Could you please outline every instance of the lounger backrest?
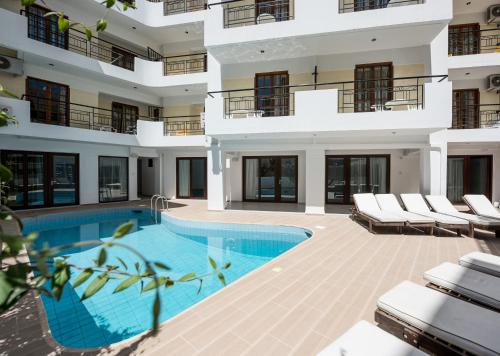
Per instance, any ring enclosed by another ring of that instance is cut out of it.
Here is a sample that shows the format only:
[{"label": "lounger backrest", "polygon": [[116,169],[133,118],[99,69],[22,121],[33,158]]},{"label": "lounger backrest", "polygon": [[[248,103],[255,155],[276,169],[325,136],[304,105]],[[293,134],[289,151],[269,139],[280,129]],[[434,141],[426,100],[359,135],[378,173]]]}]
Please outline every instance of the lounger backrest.
[{"label": "lounger backrest", "polygon": [[500,214],[491,203],[486,196],[482,195],[464,195],[464,199],[468,205],[469,205],[476,214],[484,216],[496,216]]},{"label": "lounger backrest", "polygon": [[374,195],[375,194],[369,193],[360,193],[358,194],[354,194],[353,197],[355,204],[359,211],[380,211],[380,208],[378,204]]},{"label": "lounger backrest", "polygon": [[442,213],[457,213],[458,211],[446,197],[441,195],[426,195],[426,198],[429,203],[433,209],[437,212]]},{"label": "lounger backrest", "polygon": [[376,198],[377,202],[381,209],[381,210],[391,212],[399,212],[403,211],[403,210],[396,197],[394,194],[376,194]]},{"label": "lounger backrest", "polygon": [[417,194],[413,193],[415,194],[401,194],[400,196],[403,203],[408,211],[417,213],[419,212],[423,213],[427,213],[431,212],[427,204],[421,194]]}]

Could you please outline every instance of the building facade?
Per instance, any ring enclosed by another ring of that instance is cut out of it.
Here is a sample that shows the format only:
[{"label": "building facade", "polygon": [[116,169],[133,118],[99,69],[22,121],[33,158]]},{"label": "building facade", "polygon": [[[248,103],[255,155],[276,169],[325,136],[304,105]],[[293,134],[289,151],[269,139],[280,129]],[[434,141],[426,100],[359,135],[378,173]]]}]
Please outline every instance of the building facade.
[{"label": "building facade", "polygon": [[14,115],[19,123],[0,129],[0,160],[14,172],[13,181],[5,183],[8,205],[20,209],[131,200],[159,193],[173,199],[207,199],[209,210],[223,210],[239,202],[260,202],[298,204],[306,214],[323,214],[330,204],[351,204],[354,192],[444,194],[458,204],[465,193],[485,194],[493,201],[500,201],[500,4],[498,0],[247,0],[223,2],[196,0],[135,1],[138,8],[120,12],[120,3],[108,13],[109,28],[89,39],[77,27],[61,34],[53,17],[43,15],[52,10],[62,10],[71,21],[90,23],[103,15],[101,0],[54,0],[23,9],[18,0],[4,0],[0,5],[0,83],[20,98],[0,97],[0,106]]}]

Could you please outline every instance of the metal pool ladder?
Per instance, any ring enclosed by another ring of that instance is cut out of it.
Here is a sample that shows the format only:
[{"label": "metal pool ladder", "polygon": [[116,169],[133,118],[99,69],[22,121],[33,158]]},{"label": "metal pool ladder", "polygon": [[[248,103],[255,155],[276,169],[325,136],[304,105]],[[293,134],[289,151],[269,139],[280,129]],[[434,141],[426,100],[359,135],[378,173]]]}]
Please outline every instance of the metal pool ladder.
[{"label": "metal pool ladder", "polygon": [[[151,215],[152,219],[154,216],[155,224],[159,223],[158,222],[158,216],[157,212],[158,206],[158,201],[160,201],[162,206],[162,210],[165,210],[165,201],[166,203],[166,208],[167,212],[169,209],[168,205],[168,201],[166,197],[162,195],[156,194],[151,197],[150,202],[150,207]],[[153,208],[153,200],[154,202],[154,211]]]}]

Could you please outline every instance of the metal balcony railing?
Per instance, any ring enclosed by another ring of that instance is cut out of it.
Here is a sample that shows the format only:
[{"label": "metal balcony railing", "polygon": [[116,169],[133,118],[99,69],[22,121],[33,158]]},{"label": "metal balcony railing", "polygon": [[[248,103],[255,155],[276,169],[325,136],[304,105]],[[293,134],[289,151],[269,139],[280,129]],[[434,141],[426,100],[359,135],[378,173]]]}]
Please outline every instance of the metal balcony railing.
[{"label": "metal balcony railing", "polygon": [[454,30],[451,29],[449,33],[449,55],[454,56],[478,54],[487,53],[500,52],[500,28],[492,29],[474,30],[470,30],[466,28],[462,29],[458,28]]},{"label": "metal balcony railing", "polygon": [[[182,13],[198,11],[207,9],[207,0],[164,0],[164,14],[165,16]],[[157,2],[156,0],[152,2]]]},{"label": "metal balcony railing", "polygon": [[419,4],[423,4],[425,0],[339,0],[339,13],[356,12],[377,9],[394,7]]},{"label": "metal balcony railing", "polygon": [[56,16],[45,17],[33,12],[29,8],[26,10],[21,10],[21,14],[25,15],[28,20],[28,37],[35,40],[92,58],[118,66],[133,71],[134,67],[135,57],[139,57],[147,60],[148,58],[145,56],[103,39],[93,36],[88,40],[84,32],[71,28],[64,32],[59,32]]},{"label": "metal balcony railing", "polygon": [[467,129],[490,128],[500,128],[500,104],[481,104],[479,105],[467,105],[459,107],[453,106],[453,112],[452,129]]},{"label": "metal balcony railing", "polygon": [[448,75],[424,76],[389,78],[370,80],[359,80],[343,82],[336,82],[253,88],[209,92],[208,95],[213,98],[215,94],[221,94],[224,99],[224,114],[226,119],[251,118],[286,116],[293,116],[295,111],[295,92],[307,90],[332,89],[338,89],[338,113],[345,113],[388,111],[403,111],[422,110],[425,105],[425,84],[435,79],[440,82],[446,79]]},{"label": "metal balcony railing", "polygon": [[253,4],[249,4],[241,5],[237,3],[240,1],[227,2],[224,8],[224,28],[228,28],[252,25],[277,22],[292,20],[294,17],[294,4],[293,0],[273,0],[271,1],[266,1]]},{"label": "metal balcony railing", "polygon": [[164,136],[185,136],[200,135],[204,135],[205,131],[200,116],[177,116],[173,117],[168,117],[164,118]]},{"label": "metal balcony railing", "polygon": [[197,53],[199,54],[180,55],[167,57],[163,57],[164,69],[164,76],[172,75],[185,74],[205,72],[207,71],[207,53]]}]

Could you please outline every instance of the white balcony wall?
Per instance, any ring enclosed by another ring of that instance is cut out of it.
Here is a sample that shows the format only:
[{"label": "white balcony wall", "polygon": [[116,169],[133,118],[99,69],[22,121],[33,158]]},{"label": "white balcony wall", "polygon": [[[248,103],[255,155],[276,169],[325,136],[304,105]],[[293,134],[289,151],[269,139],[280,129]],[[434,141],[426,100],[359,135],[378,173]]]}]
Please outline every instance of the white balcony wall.
[{"label": "white balcony wall", "polygon": [[[205,46],[207,47],[244,42],[260,41],[270,39],[286,38],[356,30],[362,30],[378,28],[383,29],[392,26],[402,26],[420,23],[434,24],[439,23],[446,23],[452,19],[452,0],[428,0],[423,4],[393,7],[389,8],[348,13],[339,13],[339,0],[315,0],[313,5],[310,0],[294,0],[294,20],[224,29],[224,10],[222,6],[215,6],[211,8],[205,22]],[[293,48],[283,48],[286,52],[293,51]],[[398,33],[394,33],[394,37],[398,37]],[[354,43],[358,48],[360,43]],[[409,36],[406,41],[410,40]]]},{"label": "white balcony wall", "polygon": [[295,111],[293,116],[281,117],[271,117],[240,119],[234,119],[225,118],[224,111],[224,99],[220,96],[206,98],[206,135],[221,137],[235,135],[249,135],[262,136],[278,134],[285,134],[289,137],[311,137],[312,133],[324,134],[350,131],[354,132],[383,130],[390,131],[398,130],[421,129],[430,132],[451,126],[451,112],[452,102],[450,81],[439,83],[426,83],[424,91],[424,108],[420,110],[400,111],[388,111],[353,113],[338,113],[338,89],[295,92]]}]

